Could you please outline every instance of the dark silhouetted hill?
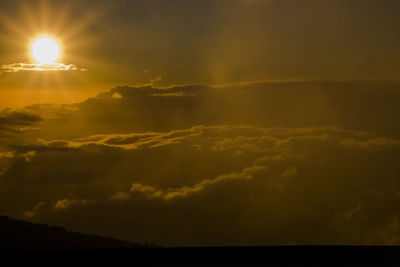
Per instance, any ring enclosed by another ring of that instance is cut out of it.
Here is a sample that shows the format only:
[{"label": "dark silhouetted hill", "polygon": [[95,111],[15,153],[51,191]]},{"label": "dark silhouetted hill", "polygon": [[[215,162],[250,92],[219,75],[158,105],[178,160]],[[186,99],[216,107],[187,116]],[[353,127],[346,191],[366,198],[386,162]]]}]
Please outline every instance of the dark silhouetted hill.
[{"label": "dark silhouetted hill", "polygon": [[74,232],[70,232],[65,229],[60,227],[50,226],[43,224],[36,224],[28,222],[11,219],[7,217],[0,216],[0,250],[49,251],[82,250],[116,249],[142,248],[147,246],[123,241],[108,237],[102,237],[94,235],[88,235]]},{"label": "dark silhouetted hill", "polygon": [[[193,247],[167,248],[137,244],[106,237],[70,232],[63,228],[50,226],[11,219],[7,217],[0,216],[0,251],[3,261],[10,255],[13,262],[37,260],[41,263],[50,261],[59,263],[60,257],[63,263],[77,264],[76,255],[82,263],[82,258],[93,266],[96,261],[113,264],[120,259],[124,262],[131,261],[136,266],[173,266],[177,265],[188,266],[201,266],[235,264],[247,266],[262,262],[268,263],[277,262],[279,266],[315,266],[326,265],[326,262],[334,262],[336,266],[398,266],[398,258],[399,251],[397,247],[373,247],[363,246],[355,247],[347,246],[343,247],[321,246],[279,246],[257,247]],[[17,255],[28,255],[28,257],[14,257]],[[40,252],[57,252],[55,253],[44,253]],[[148,247],[154,247],[151,249],[145,249]],[[10,253],[1,254],[5,251]],[[22,250],[23,254],[19,254]],[[15,254],[11,252],[19,252]]]}]

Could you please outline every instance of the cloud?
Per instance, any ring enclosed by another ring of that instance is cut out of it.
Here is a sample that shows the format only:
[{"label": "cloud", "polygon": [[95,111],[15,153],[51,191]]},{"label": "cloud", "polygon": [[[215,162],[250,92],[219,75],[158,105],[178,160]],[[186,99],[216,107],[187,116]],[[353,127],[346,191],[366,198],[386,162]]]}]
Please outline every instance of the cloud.
[{"label": "cloud", "polygon": [[28,129],[43,120],[41,116],[31,113],[33,112],[21,111],[14,111],[9,109],[5,109],[0,112],[0,136],[6,132],[11,133],[18,133]]},{"label": "cloud", "polygon": [[394,219],[390,221],[387,225],[376,234],[378,236],[376,237],[380,242],[382,244],[384,244],[392,246],[398,246],[400,243],[400,221],[399,217],[395,217]]},{"label": "cloud", "polygon": [[229,180],[237,179],[246,180],[252,179],[254,174],[258,172],[262,171],[267,168],[263,166],[252,166],[244,169],[239,173],[235,172],[223,175],[210,179],[206,179],[198,183],[193,186],[186,186],[178,188],[159,189],[155,187],[138,184],[132,184],[130,192],[133,193],[140,193],[144,194],[147,198],[157,198],[162,199],[168,201],[177,198],[185,197],[192,194],[200,192],[210,186],[214,184]]},{"label": "cloud", "polygon": [[154,148],[169,145],[176,144],[201,134],[198,130],[203,128],[203,126],[198,126],[191,129],[179,130],[163,133],[155,133],[151,132],[145,133],[120,134],[102,135],[96,135],[74,140],[57,140],[43,141],[44,144],[50,147],[54,146],[58,146],[70,148],[78,148],[90,145],[97,145],[101,146],[119,148],[131,150],[134,149],[141,149],[147,147]]},{"label": "cloud", "polygon": [[36,216],[37,216],[37,215],[39,211],[45,204],[45,202],[42,202],[38,203],[38,204],[34,206],[33,210],[24,212],[24,215],[28,218],[32,218]]},{"label": "cloud", "polygon": [[379,138],[373,138],[368,140],[364,140],[346,139],[342,140],[342,144],[346,146],[353,147],[357,147],[366,149],[370,147],[377,146],[396,146],[400,145],[400,142],[397,140],[393,140],[381,137],[377,137]]},{"label": "cloud", "polygon": [[169,93],[162,93],[154,94],[150,94],[151,96],[162,97],[176,97],[191,96],[195,96],[195,94],[186,94],[183,92],[173,92]]},{"label": "cloud", "polygon": [[15,64],[2,65],[2,71],[5,72],[9,72],[30,71],[86,71],[86,69],[80,69],[74,65],[70,64],[71,65],[66,65],[62,63],[38,64],[40,63],[33,64],[23,63],[13,63]]},{"label": "cloud", "polygon": [[0,152],[0,158],[4,158],[9,159],[14,158],[15,155],[14,154],[12,151],[2,151],[4,152]]},{"label": "cloud", "polygon": [[239,2],[248,3],[256,3],[254,4],[268,3],[272,1],[273,0],[238,0]]},{"label": "cloud", "polygon": [[79,205],[84,205],[88,203],[88,201],[86,200],[78,200],[62,199],[64,200],[59,200],[55,203],[54,208],[55,211],[64,210],[68,209],[72,206]]},{"label": "cloud", "polygon": [[[400,141],[384,137],[376,137],[373,135],[362,132],[344,130],[336,127],[308,128],[265,128],[243,125],[227,125],[209,126],[199,125],[188,129],[179,130],[175,130],[168,132],[155,132],[120,134],[110,134],[96,135],[70,140],[41,140],[42,144],[48,147],[60,147],[76,149],[92,146],[115,148],[130,150],[139,150],[149,148],[154,148],[194,141],[200,138],[204,140],[210,139],[211,142],[200,142],[195,146],[213,145],[209,148],[214,151],[253,152],[264,152],[289,146],[296,146],[301,139],[305,142],[335,142],[339,145],[345,146],[351,148],[357,147],[367,149],[373,146],[396,146],[400,145]],[[237,136],[232,137],[230,132],[236,132]]]},{"label": "cloud", "polygon": [[123,98],[121,94],[120,96],[120,94],[116,92],[116,94],[115,92],[112,96],[112,98],[117,99],[122,99]]},{"label": "cloud", "polygon": [[130,195],[124,192],[118,192],[110,196],[110,199],[113,200],[128,200],[130,197]]},{"label": "cloud", "polygon": [[290,167],[284,171],[283,176],[292,176],[297,174],[297,170],[296,168],[292,166],[293,167]]},{"label": "cloud", "polygon": [[75,106],[76,105],[60,104],[35,104],[23,108],[20,112],[24,112],[41,117],[43,120],[54,119],[64,116],[76,111],[79,111],[79,107]]}]

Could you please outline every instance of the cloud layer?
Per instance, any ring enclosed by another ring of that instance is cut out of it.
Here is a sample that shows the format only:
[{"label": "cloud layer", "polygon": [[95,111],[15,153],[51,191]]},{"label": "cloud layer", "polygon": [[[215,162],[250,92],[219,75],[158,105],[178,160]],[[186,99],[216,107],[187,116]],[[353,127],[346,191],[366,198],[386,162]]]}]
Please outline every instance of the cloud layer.
[{"label": "cloud layer", "polygon": [[[399,169],[400,138],[395,129],[396,117],[385,117],[386,112],[396,110],[397,105],[373,106],[375,100],[394,93],[381,84],[375,91],[371,84],[345,83],[346,90],[341,90],[342,83],[323,85],[324,105],[319,106],[318,84],[266,84],[233,86],[224,88],[213,88],[205,86],[182,86],[162,89],[149,87],[118,87],[76,105],[34,105],[17,111],[5,110],[1,113],[0,174],[0,213],[39,222],[60,225],[75,231],[113,236],[138,242],[151,242],[163,245],[250,245],[307,244],[398,244],[400,239],[398,206],[400,199]],[[158,95],[182,92],[180,96],[162,97]],[[382,118],[373,125],[369,121],[377,117]],[[310,107],[319,107],[309,114],[306,109]],[[346,127],[351,121],[356,127]],[[371,89],[376,96],[370,99]],[[336,105],[338,97],[341,105]],[[364,120],[363,115],[371,115]]]}]

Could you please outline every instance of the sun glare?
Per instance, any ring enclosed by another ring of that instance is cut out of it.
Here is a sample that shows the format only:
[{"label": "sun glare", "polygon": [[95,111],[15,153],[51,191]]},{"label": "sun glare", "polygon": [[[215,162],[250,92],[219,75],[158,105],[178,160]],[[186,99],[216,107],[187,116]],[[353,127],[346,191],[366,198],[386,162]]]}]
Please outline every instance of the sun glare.
[{"label": "sun glare", "polygon": [[46,64],[56,63],[57,61],[60,57],[61,53],[61,49],[59,44],[54,38],[48,37],[39,37],[32,42],[31,49],[32,57],[37,63]]}]

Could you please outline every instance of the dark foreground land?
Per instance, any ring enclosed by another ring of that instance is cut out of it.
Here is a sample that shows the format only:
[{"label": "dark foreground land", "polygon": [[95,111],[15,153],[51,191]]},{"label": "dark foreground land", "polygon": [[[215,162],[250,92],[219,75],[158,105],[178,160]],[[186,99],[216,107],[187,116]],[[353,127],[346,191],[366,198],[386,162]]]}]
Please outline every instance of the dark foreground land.
[{"label": "dark foreground land", "polygon": [[7,217],[0,217],[0,249],[3,251],[15,251],[38,252],[77,251],[88,250],[111,249],[127,249],[145,247],[142,245],[123,241],[108,237],[102,237],[94,235],[89,235],[68,231],[62,227],[50,226],[43,224],[36,224],[24,221],[14,220]]},{"label": "dark foreground land", "polygon": [[169,248],[136,244],[111,238],[70,232],[63,228],[14,220],[7,217],[0,217],[0,253],[5,256],[11,256],[16,262],[20,260],[37,260],[42,261],[48,259],[62,259],[63,263],[72,263],[76,258],[85,259],[92,263],[96,261],[104,263],[114,263],[124,260],[130,261],[132,266],[206,266],[211,265],[215,266],[237,264],[244,266],[253,266],[261,263],[273,266],[324,266],[331,264],[338,266],[400,266],[400,247],[375,246],[279,246],[257,247],[213,247]]}]

